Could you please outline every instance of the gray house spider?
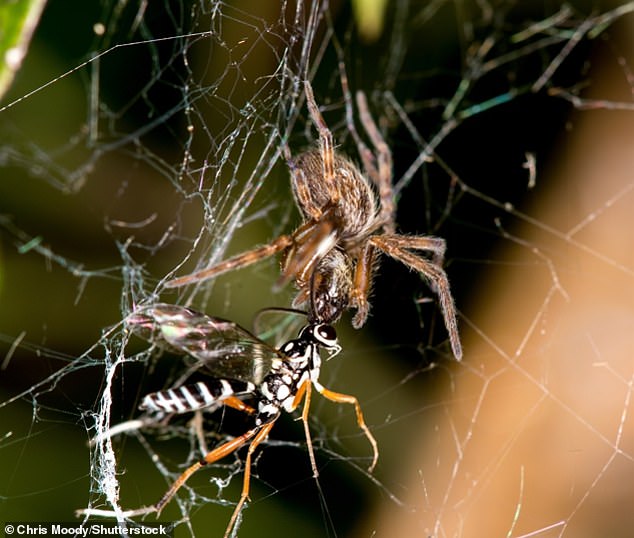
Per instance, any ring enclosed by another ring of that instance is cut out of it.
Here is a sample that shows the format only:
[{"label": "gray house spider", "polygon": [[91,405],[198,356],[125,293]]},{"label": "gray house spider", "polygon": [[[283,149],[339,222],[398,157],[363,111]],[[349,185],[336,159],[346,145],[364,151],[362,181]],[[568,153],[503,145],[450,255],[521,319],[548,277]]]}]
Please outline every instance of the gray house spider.
[{"label": "gray house spider", "polygon": [[[167,287],[178,287],[210,278],[251,264],[283,251],[278,287],[293,279],[299,291],[292,306],[301,306],[309,301],[309,322],[334,323],[346,309],[356,309],[352,324],[359,329],[367,319],[370,305],[368,300],[378,253],[385,253],[417,271],[428,280],[433,291],[437,293],[454,356],[460,361],[462,353],[454,305],[447,276],[442,267],[446,245],[442,238],[431,236],[408,236],[396,234],[394,195],[392,189],[392,155],[370,114],[365,95],[357,91],[356,98],[360,120],[374,148],[374,153],[363,143],[354,126],[350,97],[346,99],[347,121],[348,127],[355,140],[367,178],[349,159],[335,151],[332,135],[317,106],[310,83],[305,81],[305,90],[308,110],[319,135],[319,147],[292,158],[287,146],[285,154],[291,173],[291,183],[295,201],[305,221],[292,233],[280,236],[268,244],[240,254],[211,267],[167,282]],[[343,92],[348,96],[346,78],[342,76]],[[430,258],[420,256],[416,251],[429,252]]]}]

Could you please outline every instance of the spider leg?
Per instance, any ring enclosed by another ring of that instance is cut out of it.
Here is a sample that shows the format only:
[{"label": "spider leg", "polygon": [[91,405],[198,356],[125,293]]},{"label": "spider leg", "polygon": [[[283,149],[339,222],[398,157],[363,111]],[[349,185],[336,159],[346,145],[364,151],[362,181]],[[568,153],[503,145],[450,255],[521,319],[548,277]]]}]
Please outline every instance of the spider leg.
[{"label": "spider leg", "polygon": [[395,233],[395,202],[392,187],[392,156],[388,146],[382,136],[369,110],[365,94],[361,91],[357,92],[356,97],[360,120],[376,151],[376,157],[359,136],[354,121],[352,99],[344,64],[340,61],[339,66],[341,83],[345,102],[347,127],[354,140],[365,171],[368,176],[379,190],[381,209],[379,217],[385,233]]},{"label": "spider leg", "polygon": [[[444,256],[444,241],[434,237],[412,237],[392,235],[379,235],[370,237],[369,242],[386,254],[400,261],[409,267],[416,270],[424,276],[431,282],[432,288],[438,295],[445,325],[447,329],[453,353],[457,361],[462,359],[462,349],[459,335],[455,309],[448,279],[445,272],[435,260]],[[435,259],[429,260],[411,253],[406,249],[425,250],[431,251]]]},{"label": "spider leg", "polygon": [[354,140],[357,147],[357,151],[361,159],[364,169],[371,178],[377,177],[378,173],[374,163],[375,157],[359,135],[354,122],[352,98],[345,69],[343,62],[339,62],[340,77],[344,98],[346,113],[346,122],[347,128]]},{"label": "spider leg", "polygon": [[375,235],[372,239],[379,240],[401,249],[428,251],[432,254],[431,262],[440,267],[444,261],[446,249],[446,243],[444,239],[436,236],[409,236],[394,234]]},{"label": "spider leg", "polygon": [[356,415],[357,423],[359,427],[364,433],[372,447],[373,453],[373,459],[368,469],[369,473],[373,471],[377,463],[379,454],[378,447],[376,440],[370,431],[365,422],[361,408],[356,397],[349,395],[335,392],[328,389],[316,382],[314,382],[315,389],[326,398],[334,402],[342,404],[350,404],[354,406]]},{"label": "spider leg", "polygon": [[324,256],[336,245],[338,238],[338,228],[334,213],[335,208],[331,207],[324,212],[322,218],[316,221],[310,221],[300,226],[293,235],[293,244],[287,251],[282,261],[282,274],[276,285],[278,289],[294,278],[299,289],[303,289],[309,285],[310,279],[315,267]]},{"label": "spider leg", "polygon": [[368,173],[370,177],[379,190],[379,194],[381,206],[380,219],[383,224],[383,230],[387,233],[395,233],[395,204],[394,195],[392,187],[392,156],[389,148],[382,136],[375,122],[370,113],[365,94],[359,90],[356,95],[357,104],[359,111],[360,120],[373,145],[376,152],[377,167],[368,168]]},{"label": "spider leg", "polygon": [[292,245],[293,237],[289,235],[282,235],[270,243],[242,253],[221,262],[213,266],[193,273],[188,275],[171,280],[165,283],[166,288],[174,288],[206,280],[235,269],[242,268],[272,256]]},{"label": "spider leg", "polygon": [[306,79],[305,84],[305,91],[307,102],[307,106],[312,120],[319,134],[320,153],[321,153],[323,173],[323,181],[330,194],[330,199],[336,202],[339,196],[334,180],[335,179],[334,168],[334,147],[332,134],[329,129],[319,110],[317,103],[316,103],[310,82]]},{"label": "spider leg", "polygon": [[369,240],[357,260],[354,276],[353,288],[350,293],[350,306],[357,310],[352,320],[352,324],[355,329],[358,329],[364,325],[367,319],[369,311],[369,303],[368,298],[373,278],[373,274],[376,257],[375,248]]}]

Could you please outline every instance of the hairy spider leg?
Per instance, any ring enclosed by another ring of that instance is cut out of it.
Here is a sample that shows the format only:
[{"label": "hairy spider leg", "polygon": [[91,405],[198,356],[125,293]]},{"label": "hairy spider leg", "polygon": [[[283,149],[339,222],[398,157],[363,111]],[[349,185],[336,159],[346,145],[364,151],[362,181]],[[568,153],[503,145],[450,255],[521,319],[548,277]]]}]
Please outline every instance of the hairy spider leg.
[{"label": "hairy spider leg", "polygon": [[356,98],[360,120],[376,151],[376,155],[368,148],[359,135],[354,122],[352,99],[344,64],[340,61],[339,66],[341,83],[345,102],[347,127],[354,140],[365,171],[378,189],[381,207],[380,218],[384,233],[395,233],[395,215],[396,211],[394,195],[392,188],[392,156],[388,146],[381,134],[369,110],[365,93],[361,91],[356,92]]},{"label": "hairy spider leg", "polygon": [[339,199],[339,194],[334,181],[334,148],[332,135],[320,112],[314,96],[310,82],[307,79],[304,84],[307,101],[307,105],[312,121],[319,133],[320,151],[322,159],[323,179],[329,194],[330,199],[336,204]]},{"label": "hairy spider leg", "polygon": [[[462,360],[462,349],[459,335],[455,308],[447,276],[438,263],[444,255],[444,240],[434,237],[387,235],[380,235],[370,237],[361,259],[370,258],[374,255],[371,251],[374,247],[420,273],[429,280],[432,289],[437,293],[445,325],[448,332],[451,346],[454,355],[457,360]],[[432,261],[416,255],[408,250],[420,250],[432,252]],[[371,262],[359,262],[357,269],[366,271],[371,268]],[[365,275],[354,279],[364,284],[371,282],[371,275]],[[359,289],[356,294],[363,295],[367,290]]]},{"label": "hairy spider leg", "polygon": [[338,238],[338,230],[334,208],[332,207],[323,213],[322,217],[318,220],[305,223],[293,234],[294,242],[285,253],[282,260],[282,274],[276,284],[276,289],[280,288],[290,280],[295,279],[298,288],[303,289],[310,280],[316,266],[323,257],[336,245]]},{"label": "hairy spider leg", "polygon": [[334,206],[323,212],[319,220],[312,220],[303,224],[291,235],[282,235],[269,244],[244,252],[208,268],[169,281],[165,284],[167,288],[174,288],[202,281],[230,271],[248,266],[270,257],[282,251],[288,249],[282,260],[282,273],[274,288],[279,289],[292,279],[296,279],[300,288],[308,281],[316,265],[325,254],[334,247],[337,241],[337,227],[334,216]]},{"label": "hairy spider leg", "polygon": [[373,166],[368,169],[368,174],[378,189],[381,207],[380,218],[385,233],[395,233],[395,216],[396,210],[394,196],[391,183],[392,175],[392,159],[391,152],[388,147],[370,113],[365,94],[358,90],[356,97],[360,120],[374,147],[376,152],[376,157],[377,164],[376,168]]},{"label": "hairy spider leg", "polygon": [[358,257],[354,272],[353,283],[353,287],[350,293],[350,306],[357,310],[352,320],[352,324],[355,329],[361,328],[366,322],[370,308],[368,299],[373,279],[374,267],[377,260],[376,251],[372,244],[367,243]]},{"label": "hairy spider leg", "polygon": [[343,62],[339,62],[339,68],[346,113],[346,125],[354,140],[357,147],[357,151],[361,159],[364,169],[370,177],[375,177],[377,173],[374,161],[374,156],[370,150],[361,138],[356,128],[354,120],[354,113],[351,93],[349,88],[347,76]]},{"label": "hairy spider leg", "polygon": [[293,235],[282,235],[269,244],[244,252],[210,267],[185,276],[176,278],[166,282],[165,285],[168,288],[174,288],[202,281],[239,268],[245,267],[272,256],[289,247],[293,242]]}]

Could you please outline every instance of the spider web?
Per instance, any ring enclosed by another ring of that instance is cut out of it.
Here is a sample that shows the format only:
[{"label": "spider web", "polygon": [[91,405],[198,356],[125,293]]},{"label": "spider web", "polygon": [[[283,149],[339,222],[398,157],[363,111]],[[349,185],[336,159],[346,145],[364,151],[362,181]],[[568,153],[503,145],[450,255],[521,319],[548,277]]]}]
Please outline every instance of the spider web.
[{"label": "spider web", "polygon": [[[321,477],[313,479],[301,425],[285,415],[255,456],[251,496],[236,532],[241,536],[631,536],[634,493],[632,398],[634,374],[633,143],[632,3],[570,3],[550,9],[518,2],[399,1],[391,3],[376,34],[359,32],[371,17],[371,6],[293,2],[252,7],[246,2],[103,2],[69,11],[53,1],[47,6],[22,70],[0,105],[1,342],[0,367],[0,513],[4,521],[72,521],[76,509],[124,511],[156,502],[179,473],[211,447],[245,430],[244,418],[222,411],[163,424],[134,424],[142,395],[166,387],[181,374],[179,361],[130,336],[120,323],[135,305],[159,300],[186,305],[249,326],[259,308],[290,305],[292,290],[271,291],[279,270],[274,259],[196,286],[167,291],[164,282],[269,240],[297,225],[282,151],[286,142],[294,154],[313,144],[316,136],[305,110],[302,82],[308,76],[339,149],[355,158],[355,143],[347,131],[340,65],[346,70],[352,92],[362,89],[394,155],[399,233],[440,235],[448,241],[447,269],[459,311],[465,358],[454,364],[432,291],[395,261],[382,260],[372,299],[371,320],[356,332],[346,316],[337,326],[344,352],[321,369],[324,386],[357,396],[380,447],[379,465],[372,476],[365,471],[371,453],[350,409],[313,398],[310,422]],[[222,535],[241,490],[243,451],[195,474],[159,518],[176,522],[179,535]]]}]

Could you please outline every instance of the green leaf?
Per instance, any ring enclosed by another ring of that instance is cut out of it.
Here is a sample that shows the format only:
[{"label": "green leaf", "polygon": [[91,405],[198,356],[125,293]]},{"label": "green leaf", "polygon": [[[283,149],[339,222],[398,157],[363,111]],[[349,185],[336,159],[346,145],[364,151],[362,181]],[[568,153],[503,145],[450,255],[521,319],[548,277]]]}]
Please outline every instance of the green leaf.
[{"label": "green leaf", "polygon": [[20,67],[28,49],[29,42],[36,27],[45,4],[47,0],[0,0],[0,99],[5,94]]}]

